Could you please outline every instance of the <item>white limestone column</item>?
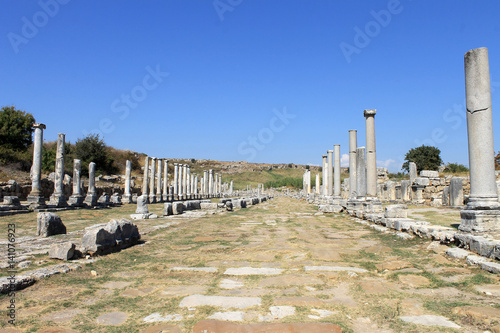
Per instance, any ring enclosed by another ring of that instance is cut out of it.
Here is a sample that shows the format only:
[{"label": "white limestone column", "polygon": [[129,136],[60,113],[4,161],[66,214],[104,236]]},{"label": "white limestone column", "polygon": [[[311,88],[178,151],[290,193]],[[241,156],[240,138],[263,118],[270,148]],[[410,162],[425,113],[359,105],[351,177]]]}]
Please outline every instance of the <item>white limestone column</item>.
[{"label": "white limestone column", "polygon": [[45,200],[41,193],[41,173],[42,159],[43,137],[43,131],[46,127],[44,124],[38,123],[33,124],[34,132],[33,159],[33,164],[31,170],[32,189],[27,199],[30,204],[35,208],[41,206],[45,205]]},{"label": "white limestone column", "polygon": [[89,165],[89,183],[87,192],[86,197],[84,202],[89,206],[96,206],[97,204],[97,196],[95,182],[95,175],[96,165],[94,162],[90,162]]},{"label": "white limestone column", "polygon": [[162,202],[162,189],[163,181],[162,183],[163,165],[163,159],[159,158],[157,160],[157,172],[156,197],[156,201],[158,202]]},{"label": "white limestone column", "polygon": [[173,192],[174,196],[176,196],[177,198],[179,186],[179,167],[178,163],[174,163],[174,179]]},{"label": "white limestone column", "polygon": [[130,203],[132,202],[131,189],[131,171],[132,165],[130,160],[127,160],[126,163],[125,184],[124,195],[122,199],[122,201],[126,203]]},{"label": "white limestone column", "polygon": [[320,175],[318,172],[316,175],[316,187],[315,191],[317,195],[318,194],[319,196],[320,192]]},{"label": "white limestone column", "polygon": [[376,109],[365,109],[364,113],[366,129],[366,193],[368,197],[377,197],[377,177],[376,154],[375,131],[375,127],[374,118],[376,113]]},{"label": "white limestone column", "polygon": [[467,205],[470,208],[485,208],[498,207],[498,198],[495,173],[495,156],[493,136],[492,108],[489,67],[488,49],[484,47],[468,51],[464,56],[465,70],[467,121],[468,143],[470,178],[470,194],[469,201]]},{"label": "white limestone column", "polygon": [[211,196],[213,193],[213,171],[211,168],[209,171],[208,189],[208,194]]},{"label": "white limestone column", "polygon": [[65,134],[59,132],[57,143],[55,171],[54,192],[50,199],[50,203],[59,207],[63,207],[67,206],[66,199],[64,193],[64,183],[63,185],[64,177],[64,164],[65,142]]},{"label": "white limestone column", "polygon": [[178,194],[179,200],[182,200],[184,194],[184,190],[183,183],[184,183],[183,178],[184,180],[183,175],[184,171],[183,166],[182,164],[179,164],[178,171]]},{"label": "white limestone column", "polygon": [[149,177],[149,156],[147,156],[145,157],[144,166],[143,178],[142,191],[142,196],[148,198]]},{"label": "white limestone column", "polygon": [[321,195],[327,195],[327,173],[328,175],[327,166],[327,155],[322,155],[322,184],[323,186]]},{"label": "white limestone column", "polygon": [[150,180],[149,187],[149,203],[156,203],[155,186],[156,164],[156,162],[157,158],[152,157],[151,160]]},{"label": "white limestone column", "polygon": [[341,162],[340,149],[340,145],[334,145],[334,188],[333,193],[334,197],[339,198],[340,198],[341,194]]},{"label": "white limestone column", "polygon": [[349,130],[349,176],[350,198],[357,198],[357,188],[356,165],[356,161],[357,139],[357,130]]},{"label": "white limestone column", "polygon": [[356,155],[356,164],[357,194],[357,198],[362,198],[366,197],[367,189],[367,185],[366,178],[367,174],[366,165],[365,154],[366,150],[365,147],[358,147]]},{"label": "white limestone column", "polygon": [[327,195],[329,196],[333,196],[333,185],[334,181],[333,176],[333,150],[327,150]]},{"label": "white limestone column", "polygon": [[163,186],[163,191],[162,198],[163,196],[163,201],[167,201],[168,199],[168,187],[169,189],[168,182],[168,161],[166,158],[164,161],[164,167]]}]

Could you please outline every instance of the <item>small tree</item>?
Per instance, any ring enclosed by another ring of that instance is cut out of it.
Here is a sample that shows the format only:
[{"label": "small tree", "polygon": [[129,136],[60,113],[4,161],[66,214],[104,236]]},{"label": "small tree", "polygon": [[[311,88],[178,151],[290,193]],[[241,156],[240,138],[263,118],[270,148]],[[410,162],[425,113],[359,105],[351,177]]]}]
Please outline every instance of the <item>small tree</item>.
[{"label": "small tree", "polygon": [[16,110],[13,106],[8,107],[2,107],[0,114],[0,146],[16,151],[25,151],[32,142],[32,133],[33,131],[32,126],[35,120],[32,114],[20,110]]},{"label": "small tree", "polygon": [[113,165],[113,159],[109,156],[108,149],[103,140],[99,138],[99,134],[90,134],[82,139],[78,139],[75,144],[75,154],[76,158],[81,160],[82,166],[82,173],[88,173],[88,166],[90,162],[96,163],[97,172],[109,173],[113,173],[115,171]]},{"label": "small tree", "polygon": [[438,170],[438,167],[443,163],[440,156],[440,151],[437,147],[423,145],[416,148],[411,148],[405,156],[405,161],[402,166],[402,169],[409,173],[409,162],[415,162],[418,170]]},{"label": "small tree", "polygon": [[467,167],[462,164],[454,163],[448,163],[446,166],[446,167],[443,172],[449,173],[453,173],[468,172],[469,170]]}]

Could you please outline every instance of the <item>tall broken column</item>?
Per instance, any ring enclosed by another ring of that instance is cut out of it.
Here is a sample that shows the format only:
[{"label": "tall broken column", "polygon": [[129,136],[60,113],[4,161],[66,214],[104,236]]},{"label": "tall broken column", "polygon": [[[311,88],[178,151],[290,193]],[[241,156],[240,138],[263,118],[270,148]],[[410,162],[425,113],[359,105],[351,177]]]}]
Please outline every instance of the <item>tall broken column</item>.
[{"label": "tall broken column", "polygon": [[174,176],[173,195],[173,200],[177,200],[178,199],[179,181],[179,167],[178,163],[174,163]]},{"label": "tall broken column", "polygon": [[356,162],[357,140],[357,130],[349,130],[349,190],[350,188],[349,197],[352,198],[357,198],[357,187],[356,166]]},{"label": "tall broken column", "polygon": [[163,189],[162,198],[164,202],[168,201],[168,187],[169,189],[168,182],[168,160],[165,159],[164,162],[164,168],[163,185]]},{"label": "tall broken column", "polygon": [[470,196],[466,209],[461,212],[461,224],[458,230],[475,233],[487,233],[495,237],[500,236],[500,214],[495,174],[495,157],[493,137],[492,107],[490,81],[488,52],[487,48],[479,48],[468,51],[464,56],[465,70],[466,102],[466,108],[470,178]]},{"label": "tall broken column", "polygon": [[125,185],[124,194],[122,198],[122,202],[125,203],[132,203],[131,186],[131,173],[132,165],[130,160],[126,160],[125,179]]},{"label": "tall broken column", "polygon": [[229,194],[232,195],[233,193],[233,180],[230,181]]},{"label": "tall broken column", "polygon": [[182,167],[182,194],[183,194],[182,198],[185,199],[186,199],[187,195],[187,169],[188,169],[186,164],[185,163]]},{"label": "tall broken column", "polygon": [[219,196],[223,195],[222,194],[222,174],[219,174],[219,178],[218,182],[219,181],[218,185],[219,191]]},{"label": "tall broken column", "polygon": [[65,134],[59,132],[58,137],[56,154],[55,175],[54,188],[54,192],[50,198],[50,204],[59,207],[63,207],[67,206],[66,198],[64,194],[64,164],[65,142]]},{"label": "tall broken column", "polygon": [[74,159],[73,178],[73,189],[72,194],[69,198],[68,203],[69,205],[78,207],[83,205],[84,197],[82,194],[81,187],[81,161],[78,159]]},{"label": "tall broken column", "polygon": [[33,164],[31,170],[32,188],[30,193],[27,198],[27,200],[32,208],[37,208],[45,206],[45,199],[41,193],[41,173],[42,159],[43,137],[43,131],[46,127],[44,124],[38,123],[33,124],[34,132],[33,159]]},{"label": "tall broken column", "polygon": [[188,199],[190,199],[192,194],[191,181],[190,165],[186,165],[186,170],[187,174],[186,175],[186,194]]},{"label": "tall broken column", "polygon": [[358,147],[356,154],[356,169],[357,191],[357,198],[360,199],[365,198],[367,193],[367,175],[365,155],[365,151],[366,151],[365,147]]},{"label": "tall broken column", "polygon": [[163,159],[159,158],[158,157],[157,164],[157,175],[156,194],[156,202],[162,202],[162,189],[163,181],[162,183],[163,165]]},{"label": "tall broken column", "polygon": [[211,168],[209,171],[208,187],[208,191],[209,197],[212,197],[213,193],[213,171]]},{"label": "tall broken column", "polygon": [[184,172],[183,168],[183,164],[179,164],[178,167],[178,198],[179,200],[183,200],[184,193],[183,180],[183,172]]},{"label": "tall broken column", "polygon": [[333,150],[328,150],[327,153],[327,195],[329,196],[333,196],[333,185],[334,181],[333,176],[333,167],[334,169],[333,162]]},{"label": "tall broken column", "polygon": [[145,157],[144,168],[143,178],[142,191],[142,195],[146,198],[148,198],[149,177],[149,157],[147,156]]},{"label": "tall broken column", "polygon": [[150,175],[149,184],[149,203],[156,203],[155,184],[156,166],[156,162],[157,158],[152,157],[154,158],[151,158]]},{"label": "tall broken column", "polygon": [[97,196],[95,182],[95,176],[96,164],[92,161],[89,165],[89,183],[87,192],[86,197],[84,203],[89,206],[96,206],[97,204]]},{"label": "tall broken column", "polygon": [[328,167],[327,162],[327,155],[322,155],[322,189],[321,194],[326,196],[327,194],[327,188],[328,170],[327,172]]},{"label": "tall broken column", "polygon": [[374,118],[376,114],[376,109],[365,109],[364,113],[366,128],[366,195],[369,197],[377,197],[377,175],[376,156],[375,127]]},{"label": "tall broken column", "polygon": [[334,145],[334,185],[333,194],[335,198],[340,198],[341,194],[341,164],[340,149],[340,145]]},{"label": "tall broken column", "polygon": [[319,195],[320,195],[320,175],[318,172],[316,175],[315,182],[316,186],[315,184],[315,193]]}]

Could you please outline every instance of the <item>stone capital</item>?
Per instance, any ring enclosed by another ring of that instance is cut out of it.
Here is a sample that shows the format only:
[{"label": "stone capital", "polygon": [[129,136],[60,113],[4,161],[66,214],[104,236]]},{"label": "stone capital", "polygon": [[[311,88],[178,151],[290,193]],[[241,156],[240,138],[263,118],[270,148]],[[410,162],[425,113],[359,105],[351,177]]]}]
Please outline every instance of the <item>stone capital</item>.
[{"label": "stone capital", "polygon": [[46,129],[46,125],[41,123],[35,123],[31,126],[34,128]]},{"label": "stone capital", "polygon": [[364,117],[375,116],[375,115],[377,111],[376,109],[365,109],[364,112]]}]

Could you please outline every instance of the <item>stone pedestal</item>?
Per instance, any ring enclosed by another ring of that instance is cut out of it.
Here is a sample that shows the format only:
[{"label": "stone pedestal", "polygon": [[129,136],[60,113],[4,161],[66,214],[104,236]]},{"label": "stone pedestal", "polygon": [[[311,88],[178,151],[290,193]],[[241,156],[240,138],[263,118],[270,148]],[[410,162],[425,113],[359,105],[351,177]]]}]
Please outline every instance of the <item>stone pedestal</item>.
[{"label": "stone pedestal", "polygon": [[495,239],[500,239],[500,228],[498,227],[500,223],[500,209],[482,210],[475,210],[465,209],[461,211],[461,223],[458,229],[463,232],[471,233],[475,235],[488,235]]},{"label": "stone pedestal", "polygon": [[30,207],[34,209],[39,208],[45,207],[45,198],[41,194],[41,188],[40,184],[41,176],[42,152],[43,142],[43,131],[46,127],[44,124],[38,123],[33,124],[34,130],[33,160],[33,164],[31,170],[32,189],[30,193],[27,198],[27,200],[30,204]]}]

